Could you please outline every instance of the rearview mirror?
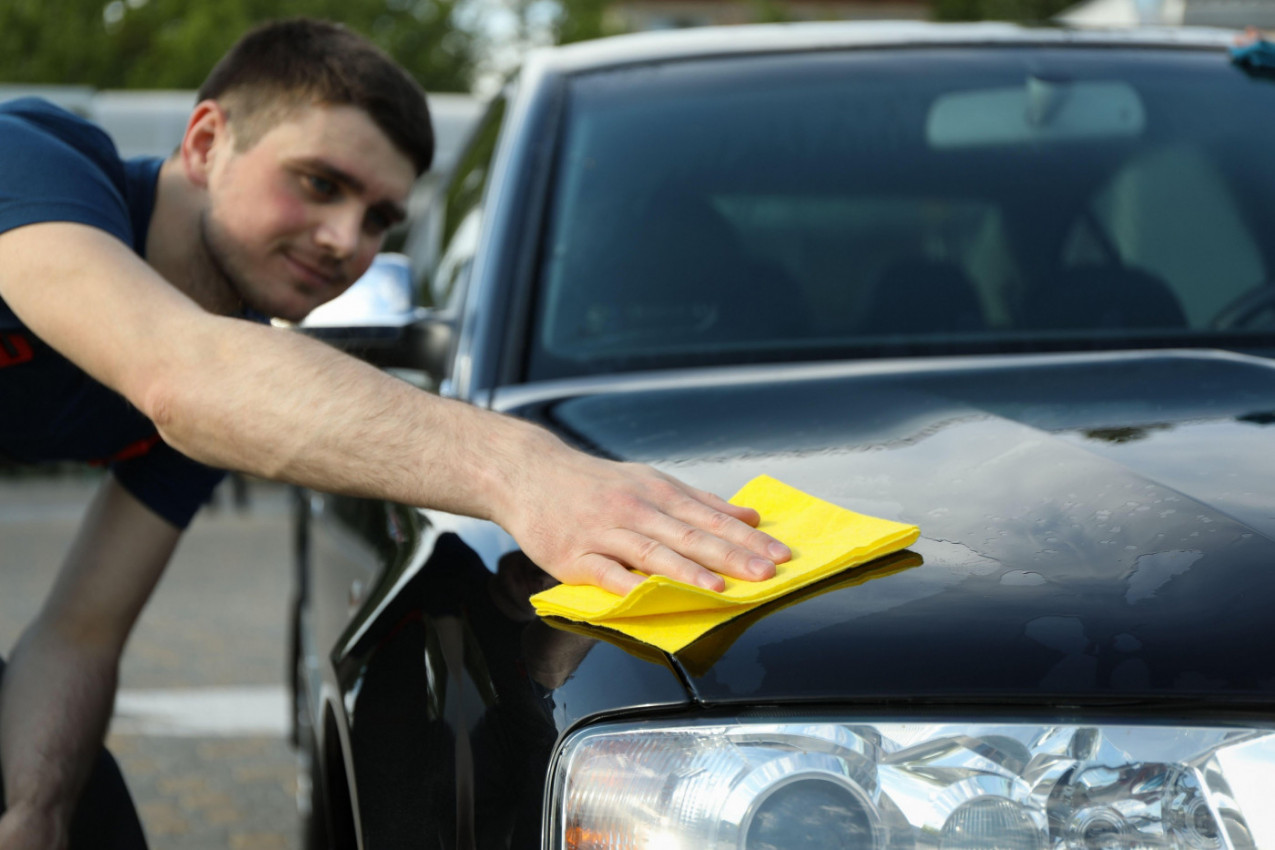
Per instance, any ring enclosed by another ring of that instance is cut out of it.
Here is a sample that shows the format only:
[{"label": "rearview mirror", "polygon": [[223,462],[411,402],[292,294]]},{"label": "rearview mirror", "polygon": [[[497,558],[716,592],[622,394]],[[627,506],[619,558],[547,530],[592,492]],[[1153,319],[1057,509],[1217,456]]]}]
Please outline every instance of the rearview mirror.
[{"label": "rearview mirror", "polygon": [[1030,75],[1022,86],[948,93],[938,97],[931,106],[927,119],[926,136],[929,146],[936,149],[1133,137],[1141,135],[1145,124],[1145,111],[1137,91],[1129,84],[1117,81],[1076,82]]},{"label": "rearview mirror", "polygon": [[378,366],[424,371],[437,381],[444,379],[449,368],[454,334],[452,318],[440,312],[414,306],[414,290],[409,259],[402,254],[384,253],[377,256],[369,270],[339,297],[317,308],[298,325],[298,329]]}]

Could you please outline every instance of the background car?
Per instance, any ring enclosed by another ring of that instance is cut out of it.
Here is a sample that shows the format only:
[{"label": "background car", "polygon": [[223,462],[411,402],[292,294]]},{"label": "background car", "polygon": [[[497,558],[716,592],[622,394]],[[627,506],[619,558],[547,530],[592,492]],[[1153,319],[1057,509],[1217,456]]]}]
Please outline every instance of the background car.
[{"label": "background car", "polygon": [[336,847],[691,848],[1275,848],[1269,801],[1275,777],[1275,489],[1275,157],[1275,80],[1232,62],[1229,34],[1189,31],[1100,34],[1014,27],[863,24],[739,28],[635,36],[538,52],[491,106],[428,219],[405,249],[422,275],[412,312],[322,332],[463,401],[529,419],[596,454],[650,463],[725,495],[762,472],[849,509],[920,525],[915,547],[749,613],[672,656],[600,630],[536,618],[526,598],[550,582],[501,529],[482,521],[384,503],[311,494],[299,512],[298,739],[313,764],[313,842]]}]

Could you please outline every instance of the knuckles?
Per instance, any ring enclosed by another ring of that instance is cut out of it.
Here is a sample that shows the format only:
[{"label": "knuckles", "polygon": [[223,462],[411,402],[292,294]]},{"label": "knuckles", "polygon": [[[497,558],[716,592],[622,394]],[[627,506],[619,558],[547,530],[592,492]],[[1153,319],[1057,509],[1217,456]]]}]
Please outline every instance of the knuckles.
[{"label": "knuckles", "polygon": [[588,577],[588,583],[593,584],[599,587],[606,587],[608,584],[608,575],[611,565],[601,558],[593,558],[585,569]]},{"label": "knuckles", "polygon": [[706,519],[705,525],[710,532],[719,537],[724,537],[728,531],[734,527],[736,520],[732,517],[725,513],[720,511],[713,511]]},{"label": "knuckles", "polygon": [[653,539],[647,538],[638,543],[636,554],[636,561],[645,571],[649,572],[652,570],[646,569],[655,563],[663,547],[659,542]]},{"label": "knuckles", "polygon": [[749,564],[753,554],[732,546],[727,552],[724,559],[725,565],[732,574],[740,576],[746,576],[752,573]]},{"label": "knuckles", "polygon": [[677,533],[677,550],[685,555],[692,556],[702,549],[706,541],[706,534],[691,526],[685,526]]},{"label": "knuckles", "polygon": [[624,491],[611,495],[607,503],[619,516],[627,518],[636,516],[649,507],[643,499],[631,492]]}]

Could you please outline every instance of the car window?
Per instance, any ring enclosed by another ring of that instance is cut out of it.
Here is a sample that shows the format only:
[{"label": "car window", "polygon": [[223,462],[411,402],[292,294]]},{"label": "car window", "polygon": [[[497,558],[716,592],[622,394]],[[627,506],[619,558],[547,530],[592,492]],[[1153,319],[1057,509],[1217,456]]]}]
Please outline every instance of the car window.
[{"label": "car window", "polygon": [[1271,334],[1275,311],[1225,309],[1268,292],[1275,246],[1275,166],[1263,140],[1275,137],[1275,84],[1246,77],[1218,51],[1006,47],[871,51],[677,62],[584,75],[570,80],[542,250],[526,376],[532,378],[667,366],[848,356],[1202,344]]}]

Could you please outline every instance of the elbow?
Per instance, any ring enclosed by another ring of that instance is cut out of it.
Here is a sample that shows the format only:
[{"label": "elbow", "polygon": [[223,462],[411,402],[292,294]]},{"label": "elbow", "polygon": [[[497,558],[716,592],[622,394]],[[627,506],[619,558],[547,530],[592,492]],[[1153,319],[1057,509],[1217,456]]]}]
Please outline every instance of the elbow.
[{"label": "elbow", "polygon": [[141,411],[162,433],[169,429],[178,418],[175,412],[178,405],[174,390],[163,382],[156,382],[138,396],[137,405]]},{"label": "elbow", "polygon": [[187,410],[188,404],[183,393],[177,382],[160,379],[152,382],[144,391],[138,393],[133,402],[144,416],[150,420],[165,443],[187,454],[188,428],[186,424],[191,419]]},{"label": "elbow", "polygon": [[149,419],[165,444],[194,461],[216,468],[241,470],[266,477],[278,476],[282,461],[252,439],[241,426],[242,410],[228,394],[227,382],[217,380],[217,369],[174,369],[161,372],[132,401],[141,413]]}]

